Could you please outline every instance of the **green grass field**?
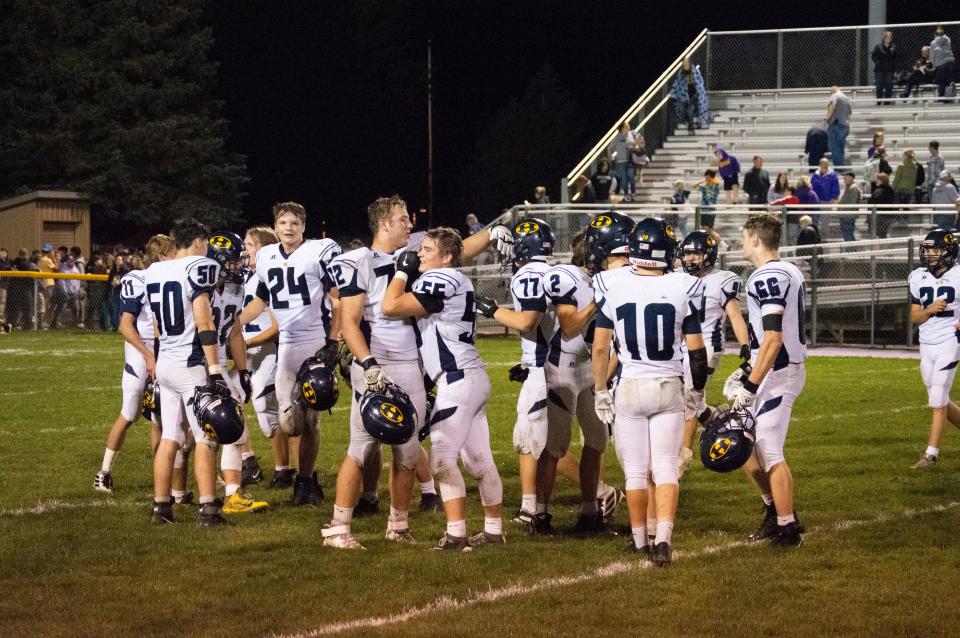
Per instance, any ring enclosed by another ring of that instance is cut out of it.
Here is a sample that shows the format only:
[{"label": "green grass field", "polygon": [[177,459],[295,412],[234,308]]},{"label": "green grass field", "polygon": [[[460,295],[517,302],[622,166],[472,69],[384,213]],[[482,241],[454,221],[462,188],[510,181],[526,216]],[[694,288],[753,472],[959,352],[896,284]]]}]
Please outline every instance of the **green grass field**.
[{"label": "green grass field", "polygon": [[[785,553],[741,542],[759,524],[759,498],[742,474],[716,475],[696,465],[682,480],[673,565],[660,571],[625,554],[623,536],[580,540],[565,537],[531,538],[508,527],[508,545],[455,556],[424,551],[444,532],[443,515],[412,514],[411,525],[420,547],[397,546],[384,540],[385,516],[358,519],[353,528],[368,551],[359,553],[323,549],[319,528],[329,519],[335,473],[347,444],[347,402],[324,420],[319,468],[328,499],[317,509],[285,506],[289,494],[255,486],[251,491],[276,505],[266,514],[237,519],[231,528],[204,530],[193,525],[196,508],[177,507],[178,525],[157,527],[149,525],[151,483],[148,435],[143,421],[134,426],[114,466],[115,496],[92,491],[108,429],[119,409],[122,349],[120,336],[44,332],[0,336],[0,635],[321,635],[340,632],[363,636],[716,635],[744,636],[877,635],[958,635],[960,612],[954,598],[960,586],[960,438],[954,429],[945,434],[939,467],[925,474],[908,469],[924,447],[929,415],[916,360],[812,357],[808,362],[808,385],[796,407],[786,451],[797,483],[797,510],[809,530],[801,550]],[[504,482],[506,510],[512,512],[520,500],[510,434],[518,385],[507,382],[507,369],[518,357],[517,341],[490,337],[479,342],[495,388],[488,408],[495,456]],[[579,492],[561,478],[553,509],[555,528],[568,528],[575,520]],[[471,531],[482,525],[476,488],[468,481]],[[251,436],[265,469],[270,466],[269,447],[254,425]],[[623,483],[612,449],[607,459],[607,480]],[[710,386],[713,398],[734,363],[727,360]],[[386,481],[381,482],[382,508],[387,504]]]}]

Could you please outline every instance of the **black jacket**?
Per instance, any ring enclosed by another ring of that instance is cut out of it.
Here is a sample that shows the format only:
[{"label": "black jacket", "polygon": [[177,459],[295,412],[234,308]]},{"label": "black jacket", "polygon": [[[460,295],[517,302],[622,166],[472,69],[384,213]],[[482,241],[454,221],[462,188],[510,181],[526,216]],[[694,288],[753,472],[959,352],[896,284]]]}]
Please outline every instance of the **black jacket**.
[{"label": "black jacket", "polygon": [[878,43],[874,48],[871,54],[871,58],[874,63],[874,72],[879,73],[894,73],[896,69],[895,66],[896,55],[897,55],[896,43],[892,42],[889,47],[885,47],[882,43]]},{"label": "black jacket", "polygon": [[744,174],[743,189],[749,196],[749,204],[766,204],[767,193],[770,187],[769,176],[766,170],[761,169],[752,168]]}]

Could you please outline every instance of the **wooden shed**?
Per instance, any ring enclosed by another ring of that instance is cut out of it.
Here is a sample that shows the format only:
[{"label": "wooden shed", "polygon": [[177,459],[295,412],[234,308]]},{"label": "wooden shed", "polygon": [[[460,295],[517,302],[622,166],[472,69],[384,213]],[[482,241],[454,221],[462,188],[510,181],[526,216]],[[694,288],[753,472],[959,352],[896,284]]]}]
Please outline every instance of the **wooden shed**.
[{"label": "wooden shed", "polygon": [[0,201],[0,247],[6,248],[14,256],[19,248],[25,248],[29,251],[40,248],[45,242],[56,246],[79,246],[85,255],[89,256],[91,247],[91,215],[88,195],[71,191],[40,190]]}]

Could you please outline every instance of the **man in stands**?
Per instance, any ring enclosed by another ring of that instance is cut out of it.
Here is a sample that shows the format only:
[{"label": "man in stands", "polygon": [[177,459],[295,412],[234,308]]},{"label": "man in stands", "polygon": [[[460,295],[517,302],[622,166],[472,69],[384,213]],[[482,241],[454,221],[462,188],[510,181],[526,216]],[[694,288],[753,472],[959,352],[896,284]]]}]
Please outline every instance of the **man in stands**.
[{"label": "man in stands", "polygon": [[839,87],[833,86],[831,90],[831,96],[828,102],[825,118],[827,125],[828,146],[834,166],[845,166],[845,144],[849,129],[849,121],[853,108],[851,99],[843,93]]}]

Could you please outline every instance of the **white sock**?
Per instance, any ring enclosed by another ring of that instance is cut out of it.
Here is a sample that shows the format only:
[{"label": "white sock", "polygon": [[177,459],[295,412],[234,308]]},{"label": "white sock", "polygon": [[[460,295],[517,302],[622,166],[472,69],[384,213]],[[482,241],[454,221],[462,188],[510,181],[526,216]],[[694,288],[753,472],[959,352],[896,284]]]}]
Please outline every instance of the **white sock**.
[{"label": "white sock", "polygon": [[498,536],[502,535],[503,529],[502,522],[502,518],[498,517],[493,518],[489,517],[484,517],[484,531],[489,534]]},{"label": "white sock", "polygon": [[402,529],[407,527],[408,517],[408,512],[399,510],[391,505],[390,508],[390,514],[389,518],[390,522],[394,523],[394,529]]},{"label": "white sock", "polygon": [[446,532],[448,536],[463,538],[467,535],[465,520],[458,520],[460,521],[447,522],[447,527]]},{"label": "white sock", "polygon": [[155,495],[154,500],[157,503],[167,503],[171,502],[172,498],[171,496],[161,497],[156,497]]},{"label": "white sock", "polygon": [[101,470],[108,473],[111,471],[114,458],[117,452],[106,447],[104,454],[102,463]]},{"label": "white sock", "polygon": [[238,484],[225,484],[225,495],[228,497],[239,491],[240,485]]},{"label": "white sock", "polygon": [[785,516],[777,516],[777,522],[778,526],[784,526],[790,523],[795,521],[795,517],[792,513]]},{"label": "white sock", "polygon": [[763,494],[761,495],[764,505],[768,506],[773,505],[773,499],[772,494]]},{"label": "white sock", "polygon": [[287,465],[275,465],[275,471],[282,471],[289,470],[291,466]]},{"label": "white sock", "polygon": [[523,494],[521,504],[521,510],[525,512],[531,513],[535,513],[536,503],[536,494]]},{"label": "white sock", "polygon": [[[934,456],[934,457],[938,456],[939,452],[939,448],[928,446],[925,453],[929,456]],[[105,462],[106,464],[106,459]]]},{"label": "white sock", "polygon": [[352,520],[353,507],[345,508],[334,505],[334,511],[332,523],[333,526],[340,525],[345,525],[349,526]]},{"label": "white sock", "polygon": [[656,530],[658,522],[656,518],[649,518],[649,516],[646,520],[646,525],[647,529],[651,531]]},{"label": "white sock", "polygon": [[214,496],[200,496],[199,499],[199,504],[201,505],[210,504],[214,502],[215,498]]},{"label": "white sock", "polygon": [[242,452],[241,456],[242,460],[246,460],[249,458],[254,457],[255,459],[255,455],[252,451],[248,451],[246,452]]},{"label": "white sock", "polygon": [[635,547],[640,549],[648,545],[647,531],[646,527],[632,527],[631,530]]},{"label": "white sock", "polygon": [[425,482],[419,483],[421,494],[436,494],[436,490],[434,481],[431,477],[431,479]]},{"label": "white sock", "polygon": [[591,515],[595,514],[599,511],[598,506],[596,499],[590,499],[592,500],[581,502],[581,513],[585,515]]},{"label": "white sock", "polygon": [[185,491],[175,490],[171,490],[171,495],[175,500],[183,498],[185,495]]},{"label": "white sock", "polygon": [[371,502],[378,501],[377,491],[362,491],[361,498],[367,501]]},{"label": "white sock", "polygon": [[658,544],[663,542],[670,543],[672,537],[673,525],[673,521],[658,521],[656,528],[656,534],[655,543]]},{"label": "white sock", "polygon": [[602,498],[606,492],[608,487],[603,480],[599,480],[597,490],[597,498]]},{"label": "white sock", "polygon": [[548,509],[548,505],[545,503],[537,502],[535,506],[535,514],[547,513]]}]

